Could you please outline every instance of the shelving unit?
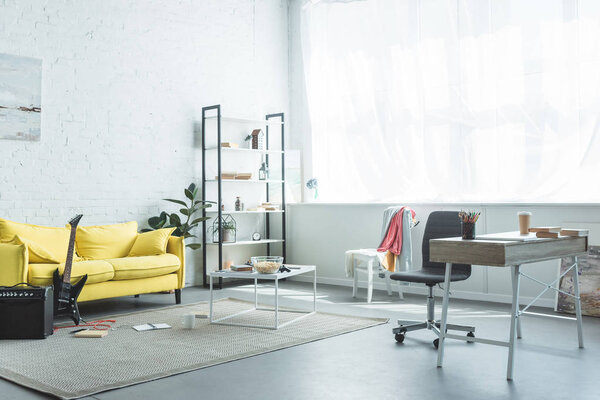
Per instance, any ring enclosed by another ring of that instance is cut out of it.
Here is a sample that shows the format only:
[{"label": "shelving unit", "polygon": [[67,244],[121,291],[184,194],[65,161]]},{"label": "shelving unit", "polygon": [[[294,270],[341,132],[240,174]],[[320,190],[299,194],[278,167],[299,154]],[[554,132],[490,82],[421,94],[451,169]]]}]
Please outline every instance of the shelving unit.
[{"label": "shelving unit", "polygon": [[[263,119],[251,119],[227,117],[221,114],[221,105],[213,105],[202,108],[202,200],[215,200],[206,198],[207,184],[217,184],[216,211],[201,210],[203,218],[210,214],[218,219],[218,231],[222,233],[222,216],[228,214],[253,214],[264,215],[265,221],[265,238],[257,241],[251,240],[238,240],[234,242],[223,242],[221,233],[218,242],[207,241],[207,221],[202,221],[203,237],[202,241],[203,257],[203,283],[206,288],[208,284],[207,271],[208,266],[207,259],[208,246],[218,246],[218,269],[221,270],[223,266],[223,247],[258,245],[266,245],[267,255],[271,255],[271,244],[281,244],[282,256],[286,258],[285,181],[285,159],[284,130],[285,124],[284,113],[269,114]],[[270,202],[270,184],[281,184],[281,199],[280,210],[248,211],[222,211],[223,200],[222,195],[222,188],[224,184],[230,185],[235,182],[244,183],[265,184],[266,202]],[[269,163],[269,157],[281,157],[281,179],[258,180],[254,179],[245,180],[239,179],[222,179],[222,153],[241,154],[259,154],[264,155],[266,165],[271,170]],[[258,124],[265,129],[265,149],[253,149],[229,147],[222,147],[222,123]],[[217,153],[217,178],[207,178],[206,157],[207,153],[212,151]],[[270,238],[270,218],[271,214],[281,214],[281,238]],[[269,131],[269,127],[281,129],[281,149],[269,149]],[[207,146],[207,121],[216,121],[216,141],[217,145]],[[219,279],[219,287],[222,287],[222,279]]]},{"label": "shelving unit", "polygon": [[[250,240],[238,241],[229,243],[225,242],[221,245],[227,247],[231,246],[250,245],[268,244],[275,243],[282,243],[285,241],[281,239],[263,239],[256,241]],[[219,243],[207,243],[207,245],[219,245]]]}]

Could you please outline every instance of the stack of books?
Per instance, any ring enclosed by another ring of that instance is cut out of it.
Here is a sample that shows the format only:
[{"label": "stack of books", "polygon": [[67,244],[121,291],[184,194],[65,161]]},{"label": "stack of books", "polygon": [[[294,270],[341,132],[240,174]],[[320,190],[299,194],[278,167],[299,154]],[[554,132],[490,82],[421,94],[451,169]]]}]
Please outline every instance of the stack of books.
[{"label": "stack of books", "polygon": [[235,177],[235,179],[240,180],[248,180],[252,178],[252,173],[247,173],[243,172],[241,173],[237,173]]},{"label": "stack of books", "polygon": [[[222,172],[221,174],[221,178],[224,179],[235,179],[236,175],[236,172]],[[214,178],[218,180],[218,176],[214,176],[216,177]]]},{"label": "stack of books", "polygon": [[537,238],[557,238],[561,236],[571,236],[584,237],[589,235],[589,229],[563,229],[560,227],[534,227],[529,229],[529,232],[535,233]]},{"label": "stack of books", "polygon": [[245,265],[231,265],[230,270],[234,272],[251,272],[253,271],[253,267],[251,265],[247,265],[243,264]]}]

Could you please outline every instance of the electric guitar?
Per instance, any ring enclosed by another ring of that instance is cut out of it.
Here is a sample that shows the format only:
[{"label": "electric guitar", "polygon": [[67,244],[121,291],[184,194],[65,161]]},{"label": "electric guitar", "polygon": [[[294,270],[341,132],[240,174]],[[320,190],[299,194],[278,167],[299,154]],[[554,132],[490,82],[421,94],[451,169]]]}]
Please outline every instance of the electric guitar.
[{"label": "electric guitar", "polygon": [[71,285],[71,273],[75,240],[77,226],[83,215],[79,214],[69,221],[71,229],[67,256],[64,271],[61,277],[58,269],[54,272],[53,280],[54,292],[54,316],[67,316],[71,318],[77,326],[81,320],[77,300],[87,280],[87,274],[80,279],[76,284]]}]

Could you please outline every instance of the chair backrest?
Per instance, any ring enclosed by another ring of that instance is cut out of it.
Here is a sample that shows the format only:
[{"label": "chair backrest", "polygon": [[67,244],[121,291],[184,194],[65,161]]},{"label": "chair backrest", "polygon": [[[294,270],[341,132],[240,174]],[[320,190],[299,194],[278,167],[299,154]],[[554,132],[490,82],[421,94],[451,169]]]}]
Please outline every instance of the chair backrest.
[{"label": "chair backrest", "polygon": [[[436,262],[429,261],[429,240],[432,239],[461,236],[461,224],[458,215],[458,211],[433,211],[428,217],[423,236],[422,247],[422,256],[423,262],[422,264],[424,268],[437,268],[445,270],[445,264]],[[466,272],[470,277],[471,271],[471,266],[464,264],[453,264],[452,272]]]}]

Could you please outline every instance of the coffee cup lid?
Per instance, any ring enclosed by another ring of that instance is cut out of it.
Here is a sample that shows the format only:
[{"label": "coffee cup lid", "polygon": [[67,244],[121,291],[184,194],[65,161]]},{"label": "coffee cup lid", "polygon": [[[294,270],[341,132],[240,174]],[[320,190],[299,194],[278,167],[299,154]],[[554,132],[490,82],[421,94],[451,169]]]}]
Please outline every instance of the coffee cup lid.
[{"label": "coffee cup lid", "polygon": [[522,211],[518,212],[518,215],[521,216],[531,216],[532,214],[531,212],[525,211]]}]

